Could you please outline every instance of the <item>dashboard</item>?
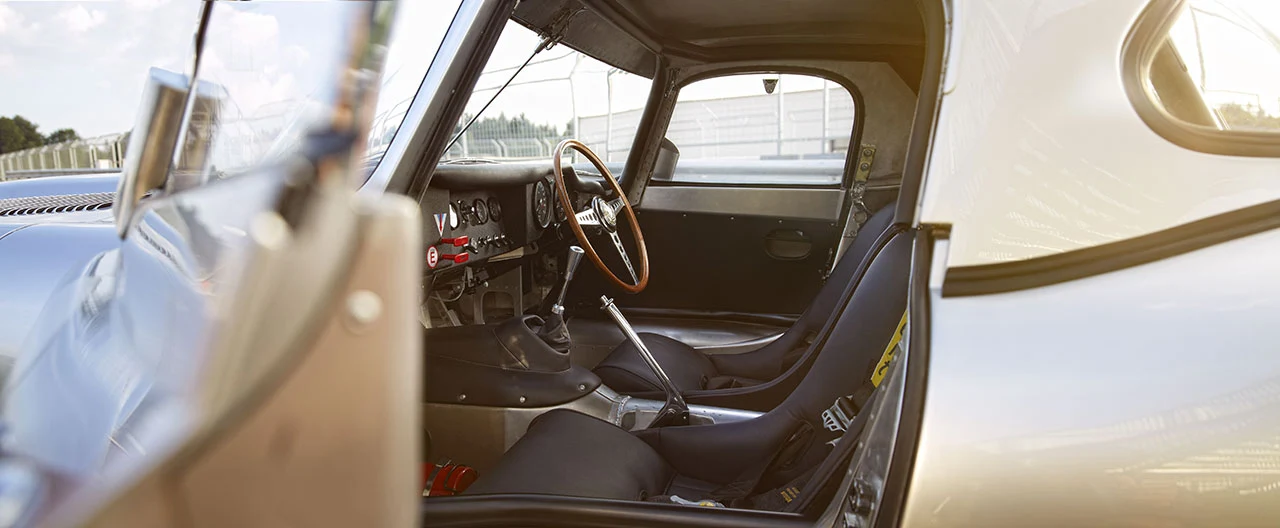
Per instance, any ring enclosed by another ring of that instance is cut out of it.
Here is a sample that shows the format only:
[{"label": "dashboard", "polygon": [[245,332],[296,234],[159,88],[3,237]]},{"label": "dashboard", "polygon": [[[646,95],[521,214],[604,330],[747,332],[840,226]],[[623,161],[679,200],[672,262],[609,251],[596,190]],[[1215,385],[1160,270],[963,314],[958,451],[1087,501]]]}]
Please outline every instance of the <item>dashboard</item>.
[{"label": "dashboard", "polygon": [[445,177],[428,188],[420,201],[423,214],[427,273],[441,271],[467,264],[476,264],[519,258],[526,254],[526,247],[557,229],[567,217],[555,193],[554,183],[548,169],[544,174],[516,174],[505,181]]}]

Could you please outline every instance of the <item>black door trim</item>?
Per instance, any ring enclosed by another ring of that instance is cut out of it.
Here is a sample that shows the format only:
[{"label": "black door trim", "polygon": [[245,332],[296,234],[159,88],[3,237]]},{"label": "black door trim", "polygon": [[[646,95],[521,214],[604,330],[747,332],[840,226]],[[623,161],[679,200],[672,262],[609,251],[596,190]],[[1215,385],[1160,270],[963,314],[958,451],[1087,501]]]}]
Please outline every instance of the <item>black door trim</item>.
[{"label": "black door trim", "polygon": [[955,267],[947,270],[942,290],[943,297],[972,296],[1016,291],[1061,283],[1150,263],[1280,227],[1280,199],[1236,210],[1133,238],[1082,249],[1019,261],[984,265]]},{"label": "black door trim", "polygon": [[636,501],[623,501],[560,496],[523,494],[504,494],[431,498],[422,500],[420,509],[422,526],[445,527],[499,526],[552,527],[742,527],[779,528],[812,526],[812,520],[795,514],[721,508],[704,508]]}]

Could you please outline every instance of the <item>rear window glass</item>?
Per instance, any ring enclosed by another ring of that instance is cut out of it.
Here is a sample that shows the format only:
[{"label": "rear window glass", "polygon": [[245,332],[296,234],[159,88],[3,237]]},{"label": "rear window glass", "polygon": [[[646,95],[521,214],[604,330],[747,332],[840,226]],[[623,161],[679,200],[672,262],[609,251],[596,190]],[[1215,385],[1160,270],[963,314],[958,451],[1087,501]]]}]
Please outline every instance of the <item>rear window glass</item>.
[{"label": "rear window glass", "polygon": [[841,183],[854,121],[854,102],[849,92],[841,85],[821,77],[807,75],[766,73],[722,76],[694,82],[681,89],[665,136],[680,150],[680,157],[670,181],[677,182],[746,185],[835,185]]}]

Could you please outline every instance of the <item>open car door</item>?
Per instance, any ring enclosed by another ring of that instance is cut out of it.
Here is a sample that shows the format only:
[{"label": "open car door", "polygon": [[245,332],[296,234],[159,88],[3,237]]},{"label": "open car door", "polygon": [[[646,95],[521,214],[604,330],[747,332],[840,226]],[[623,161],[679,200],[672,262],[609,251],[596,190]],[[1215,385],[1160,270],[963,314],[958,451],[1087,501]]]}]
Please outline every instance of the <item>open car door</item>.
[{"label": "open car door", "polygon": [[[186,73],[152,71],[114,204],[114,219],[79,226],[83,237],[98,237],[109,249],[75,266],[48,300],[16,363],[4,395],[5,446],[0,456],[6,525],[79,526],[409,526],[415,517],[421,356],[416,289],[403,287],[420,278],[418,208],[402,197],[355,198],[356,176],[393,9],[390,3],[245,3],[203,2],[194,60]],[[237,67],[227,51],[243,52],[253,68]],[[276,86],[277,100],[263,99],[262,86]]]}]

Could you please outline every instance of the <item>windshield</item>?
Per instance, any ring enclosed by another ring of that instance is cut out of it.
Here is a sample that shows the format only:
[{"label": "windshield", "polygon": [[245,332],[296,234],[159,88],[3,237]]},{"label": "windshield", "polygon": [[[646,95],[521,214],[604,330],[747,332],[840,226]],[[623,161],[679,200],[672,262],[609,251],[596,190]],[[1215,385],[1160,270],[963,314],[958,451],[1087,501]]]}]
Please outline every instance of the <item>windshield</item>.
[{"label": "windshield", "polygon": [[606,162],[625,162],[632,144],[651,81],[643,77],[620,70],[565,46],[554,46],[537,54],[523,70],[519,69],[543,40],[534,31],[509,20],[455,128],[455,135],[474,119],[470,127],[446,152],[443,160],[478,159],[498,161],[547,160],[559,141],[570,137],[581,140]]},{"label": "windshield", "polygon": [[407,110],[412,102],[460,5],[461,0],[433,0],[431,1],[401,2],[397,8],[397,17],[393,27],[374,117],[368,140],[368,154],[372,163],[380,159],[403,124]]}]

